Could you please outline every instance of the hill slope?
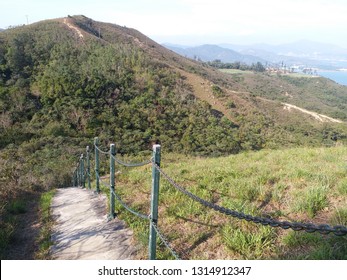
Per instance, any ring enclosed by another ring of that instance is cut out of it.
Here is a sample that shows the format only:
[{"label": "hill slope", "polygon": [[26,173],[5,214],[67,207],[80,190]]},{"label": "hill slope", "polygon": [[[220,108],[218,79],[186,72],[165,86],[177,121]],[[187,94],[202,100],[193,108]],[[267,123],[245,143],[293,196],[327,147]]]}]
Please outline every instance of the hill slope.
[{"label": "hill slope", "polygon": [[284,102],[347,122],[347,90],[324,79],[304,79],[270,76],[262,74],[229,75],[182,57],[166,49],[135,30],[113,24],[97,22],[83,16],[75,16],[62,19],[50,20],[1,32],[0,38],[0,111],[0,149],[14,149],[13,144],[27,146],[35,152],[39,149],[62,142],[66,143],[67,147],[88,142],[97,135],[106,143],[115,140],[120,153],[134,153],[148,149],[153,142],[161,142],[166,150],[207,155],[215,155],[238,152],[243,149],[255,149],[303,144],[333,144],[331,136],[343,141],[345,137],[343,125],[326,123],[322,124],[313,118],[298,112],[285,112],[282,105],[273,101]]},{"label": "hill slope", "polygon": [[[154,142],[161,142],[164,152],[175,152],[213,156],[228,154],[250,149],[258,150],[265,147],[276,148],[285,146],[333,144],[337,141],[346,141],[346,124],[322,123],[299,111],[285,112],[281,101],[346,121],[346,89],[323,79],[319,80],[322,84],[285,77],[273,77],[257,74],[241,75],[229,75],[182,57],[156,43],[136,30],[112,24],[97,22],[83,16],[75,16],[61,19],[49,20],[0,32],[0,155],[0,195],[2,203],[0,209],[4,214],[8,209],[4,205],[26,191],[38,191],[52,187],[70,185],[71,171],[76,159],[95,136],[99,136],[104,147],[111,142],[116,142],[117,151],[123,154],[137,154],[143,151],[148,151]],[[325,95],[323,84],[330,90]]]},{"label": "hill slope", "polygon": [[[0,143],[0,147],[5,147],[11,143],[20,143],[32,138],[33,134],[39,136],[50,135],[54,129],[56,136],[75,136],[91,137],[105,133],[105,139],[117,134],[125,139],[118,139],[121,152],[130,153],[130,146],[136,146],[134,152],[145,149],[154,141],[159,141],[175,150],[183,150],[207,154],[213,151],[221,153],[238,152],[244,145],[259,149],[267,145],[266,135],[276,126],[278,114],[268,112],[264,115],[264,108],[252,99],[256,96],[272,100],[279,100],[347,121],[345,106],[345,91],[329,85],[329,99],[324,97],[318,90],[327,86],[327,82],[322,80],[323,85],[315,85],[316,91],[311,93],[307,90],[314,85],[309,82],[285,77],[279,78],[262,75],[243,77],[243,81],[179,56],[156,43],[135,30],[111,24],[97,22],[82,16],[71,17],[43,22],[4,32],[1,37],[2,85],[2,121],[5,134]],[[247,129],[249,122],[254,122],[254,117],[259,121],[261,143],[244,143],[251,141],[240,137],[240,129]],[[232,137],[234,144],[215,145],[226,137]],[[285,87],[288,96],[293,96],[290,100],[282,95]],[[311,106],[312,100],[320,102],[315,108]],[[204,125],[200,128],[192,116]],[[299,100],[308,104],[299,104],[295,101],[298,96]],[[14,112],[18,109],[22,112],[17,117]],[[213,135],[209,143],[203,140]],[[199,130],[199,135],[194,135],[195,130]],[[224,130],[223,137],[217,136]]]}]

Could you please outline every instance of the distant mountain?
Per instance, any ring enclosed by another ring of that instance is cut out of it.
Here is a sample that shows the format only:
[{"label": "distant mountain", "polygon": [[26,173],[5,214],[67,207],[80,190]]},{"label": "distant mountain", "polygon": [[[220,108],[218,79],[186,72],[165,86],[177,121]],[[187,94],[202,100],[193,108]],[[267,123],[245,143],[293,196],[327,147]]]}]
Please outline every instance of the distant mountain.
[{"label": "distant mountain", "polygon": [[286,55],[287,56],[306,57],[312,59],[347,59],[347,49],[342,48],[331,44],[327,44],[315,42],[304,40],[288,44],[284,44],[280,45],[275,48],[278,54]]},{"label": "distant mountain", "polygon": [[347,49],[342,48],[334,45],[314,42],[304,40],[293,43],[277,45],[261,44],[247,45],[225,44],[215,45],[207,44],[193,47],[167,43],[163,44],[163,46],[183,56],[196,60],[207,61],[220,60],[223,62],[233,62],[238,61],[246,64],[250,64],[258,62],[274,64],[282,64],[282,61],[286,66],[298,65],[315,68],[333,70],[341,68],[347,68]]},{"label": "distant mountain", "polygon": [[187,47],[176,45],[168,44],[164,44],[164,46],[183,56],[193,59],[205,61],[221,60],[223,62],[233,62],[238,61],[246,64],[250,64],[258,62],[267,62],[262,58],[247,54],[243,54],[233,50],[227,48],[219,47],[221,46],[207,44],[195,47]]},{"label": "distant mountain", "polygon": [[303,40],[292,43],[278,45],[260,44],[249,45],[221,44],[220,46],[233,50],[245,55],[252,55],[260,57],[270,62],[276,62],[283,61],[287,64],[302,64],[310,67],[314,67],[326,69],[330,69],[343,68],[347,66],[347,49],[342,48],[331,44],[327,44],[305,40]]}]

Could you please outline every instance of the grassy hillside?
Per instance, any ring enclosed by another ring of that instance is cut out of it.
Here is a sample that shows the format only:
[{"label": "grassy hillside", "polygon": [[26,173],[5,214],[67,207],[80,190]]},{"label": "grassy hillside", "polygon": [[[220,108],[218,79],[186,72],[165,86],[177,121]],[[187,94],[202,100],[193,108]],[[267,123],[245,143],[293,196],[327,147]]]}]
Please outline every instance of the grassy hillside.
[{"label": "grassy hillside", "polygon": [[[262,146],[266,148],[275,148],[287,146],[308,145],[332,145],[337,142],[345,142],[347,129],[346,120],[347,88],[327,79],[318,77],[305,77],[294,75],[276,75],[265,73],[259,73],[248,71],[228,71],[222,71],[227,73],[234,83],[228,90],[225,90],[223,96],[219,96],[217,102],[221,103],[236,123],[246,121],[246,123],[262,123],[260,129],[266,136],[261,136],[262,139],[267,139]],[[340,120],[341,123],[322,122],[309,115],[296,110],[285,110],[284,103],[292,104],[304,109]],[[254,115],[258,116],[257,122],[250,116]],[[244,110],[237,111],[238,106]],[[245,100],[248,105],[245,110]]]},{"label": "grassy hillside", "polygon": [[[0,32],[0,226],[0,249],[9,243],[16,226],[17,215],[30,210],[25,201],[29,194],[37,194],[55,187],[69,186],[75,161],[97,135],[103,146],[115,141],[119,154],[132,155],[147,151],[153,143],[161,143],[167,152],[212,157],[239,153],[241,151],[301,146],[321,146],[347,143],[347,129],[345,124],[321,123],[298,112],[285,113],[280,102],[285,100],[274,96],[285,94],[284,89],[279,91],[277,86],[288,87],[293,98],[293,104],[298,104],[346,121],[344,89],[322,79],[322,91],[319,85],[314,86],[310,81],[257,75],[239,76],[224,74],[203,64],[184,58],[164,48],[136,30],[112,24],[97,22],[83,16],[70,17],[59,19],[49,20]],[[329,91],[329,98],[325,96],[324,89]]]},{"label": "grassy hillside", "polygon": [[[332,148],[298,148],[274,151],[267,150],[243,153],[236,155],[211,159],[163,154],[162,169],[179,184],[191,192],[206,200],[227,208],[253,215],[274,218],[281,220],[347,226],[347,150],[344,146]],[[226,216],[202,206],[178,191],[162,177],[160,186],[159,213],[159,227],[169,239],[174,248],[183,258],[194,259],[347,259],[346,237],[338,237],[331,234],[327,236],[316,233],[297,232],[258,225]],[[151,166],[132,169],[121,169],[121,174],[117,178],[117,191],[125,202],[143,213],[149,213],[150,203]],[[138,258],[146,258],[148,241],[148,224],[129,213],[123,208],[119,207],[120,216],[134,229],[137,241],[142,246]],[[172,256],[161,247],[160,258],[167,258]]]},{"label": "grassy hillside", "polygon": [[293,74],[281,75],[277,75],[265,73],[253,73],[249,71],[243,71],[233,72],[227,71],[233,78],[233,79],[238,81],[243,90],[247,91],[253,95],[273,100],[289,103],[323,114],[346,121],[347,119],[347,87],[338,84],[325,78],[320,77],[300,76]]}]

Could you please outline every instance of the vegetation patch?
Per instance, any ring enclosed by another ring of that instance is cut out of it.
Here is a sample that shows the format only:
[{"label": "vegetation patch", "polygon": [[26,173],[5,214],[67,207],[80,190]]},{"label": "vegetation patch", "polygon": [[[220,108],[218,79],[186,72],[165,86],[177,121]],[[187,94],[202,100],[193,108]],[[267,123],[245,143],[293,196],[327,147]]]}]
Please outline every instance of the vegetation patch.
[{"label": "vegetation patch", "polygon": [[231,251],[241,256],[241,258],[254,259],[258,259],[265,255],[270,253],[274,247],[273,243],[274,233],[274,229],[267,227],[258,227],[253,233],[249,229],[245,230],[245,231],[239,228],[226,225],[228,226],[223,227],[221,234],[224,241],[224,245],[228,247]]},{"label": "vegetation patch", "polygon": [[307,213],[310,218],[312,218],[321,210],[322,210],[329,205],[328,200],[328,187],[324,186],[312,186],[314,187],[310,187],[306,190],[299,192],[295,200],[293,210],[295,211],[299,211]]},{"label": "vegetation patch", "polygon": [[222,89],[217,85],[212,85],[211,88],[213,93],[217,98],[224,97],[225,95]]},{"label": "vegetation patch", "polygon": [[16,199],[8,203],[7,207],[6,207],[8,212],[11,214],[15,215],[18,214],[22,214],[26,212],[27,211],[26,206],[26,202],[22,199]]},{"label": "vegetation patch", "polygon": [[1,259],[5,259],[4,254],[5,250],[7,249],[12,237],[15,230],[15,227],[16,225],[13,220],[5,219],[7,220],[2,220],[0,223],[0,255]]}]

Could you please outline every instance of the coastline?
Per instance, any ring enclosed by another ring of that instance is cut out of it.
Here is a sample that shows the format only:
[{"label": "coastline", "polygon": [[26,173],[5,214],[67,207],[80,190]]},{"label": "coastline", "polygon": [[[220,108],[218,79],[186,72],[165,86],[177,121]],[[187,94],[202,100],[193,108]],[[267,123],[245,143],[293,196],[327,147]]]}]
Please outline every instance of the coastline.
[{"label": "coastline", "polygon": [[317,71],[318,75],[332,80],[341,85],[346,86],[347,86],[347,69],[341,70],[343,69],[339,69],[337,70],[319,70]]}]

